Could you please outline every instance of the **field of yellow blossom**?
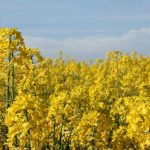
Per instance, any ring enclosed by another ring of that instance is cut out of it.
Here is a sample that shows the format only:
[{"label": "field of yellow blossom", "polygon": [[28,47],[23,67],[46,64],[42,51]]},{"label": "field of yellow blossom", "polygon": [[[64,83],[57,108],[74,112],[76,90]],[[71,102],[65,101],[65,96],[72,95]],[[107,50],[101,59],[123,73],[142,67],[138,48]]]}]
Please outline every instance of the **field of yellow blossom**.
[{"label": "field of yellow blossom", "polygon": [[99,59],[94,63],[78,62],[70,58],[64,61],[61,56],[56,59],[44,58],[40,55],[38,49],[32,49],[26,47],[21,33],[16,28],[0,28],[0,149],[5,150],[13,150],[17,149],[22,150],[26,149],[31,150],[150,150],[150,56],[142,56],[134,52],[130,55],[118,51],[108,52],[105,60]]}]

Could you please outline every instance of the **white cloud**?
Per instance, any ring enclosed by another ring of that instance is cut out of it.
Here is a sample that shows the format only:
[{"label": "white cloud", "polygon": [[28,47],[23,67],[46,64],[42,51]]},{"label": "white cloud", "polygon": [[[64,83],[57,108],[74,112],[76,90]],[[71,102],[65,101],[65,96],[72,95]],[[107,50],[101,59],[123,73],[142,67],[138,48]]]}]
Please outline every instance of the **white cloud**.
[{"label": "white cloud", "polygon": [[29,47],[38,47],[43,55],[47,57],[57,57],[60,50],[63,50],[63,52],[71,57],[76,59],[79,60],[84,60],[93,59],[101,57],[104,57],[107,50],[113,50],[120,49],[126,52],[131,52],[132,50],[136,50],[141,54],[146,55],[150,54],[150,28],[143,28],[141,29],[135,30],[131,30],[127,32],[120,36],[106,37],[94,37],[74,38],[69,38],[62,40],[56,40],[46,37],[44,37],[24,36],[26,45]]}]

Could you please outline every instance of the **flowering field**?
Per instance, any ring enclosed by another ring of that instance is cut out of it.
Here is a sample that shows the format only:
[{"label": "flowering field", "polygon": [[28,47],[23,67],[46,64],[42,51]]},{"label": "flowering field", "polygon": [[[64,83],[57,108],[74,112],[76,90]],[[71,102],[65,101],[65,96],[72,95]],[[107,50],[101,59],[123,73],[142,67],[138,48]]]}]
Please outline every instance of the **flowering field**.
[{"label": "flowering field", "polygon": [[9,28],[0,28],[0,149],[7,150],[13,150],[17,149],[22,150],[26,149],[31,150],[119,150],[150,150],[150,56],[142,56],[134,52],[130,55],[124,54],[120,51],[115,51],[108,53],[105,60],[100,59],[93,63],[78,62],[72,59],[63,60],[61,56],[54,60],[43,58],[37,49],[26,48],[24,41],[21,34],[17,29]]}]

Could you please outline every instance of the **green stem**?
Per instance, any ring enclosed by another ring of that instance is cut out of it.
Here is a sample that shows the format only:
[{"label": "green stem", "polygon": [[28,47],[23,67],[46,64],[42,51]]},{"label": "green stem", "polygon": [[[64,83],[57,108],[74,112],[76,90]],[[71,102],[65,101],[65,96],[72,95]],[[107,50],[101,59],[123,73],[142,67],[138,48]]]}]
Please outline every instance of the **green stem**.
[{"label": "green stem", "polygon": [[56,129],[55,118],[53,116],[52,120],[53,118],[53,150],[57,149],[56,148]]},{"label": "green stem", "polygon": [[[12,65],[12,101],[14,101],[15,93],[15,86],[14,79],[15,81],[14,70],[14,62]],[[14,57],[12,52],[12,59]]]},{"label": "green stem", "polygon": [[[34,82],[33,89],[33,94],[36,98],[36,93],[35,84]],[[33,71],[33,82],[35,78],[34,70],[35,72],[35,66],[34,66]],[[34,61],[33,60],[33,56],[31,56],[32,65],[34,65]]]},{"label": "green stem", "polygon": [[62,117],[62,121],[60,131],[60,140],[59,138],[60,144],[60,148],[58,149],[62,150],[62,137],[63,127],[64,115],[63,113]]},{"label": "green stem", "polygon": [[92,148],[92,150],[95,150],[95,142],[94,138],[95,134],[95,128],[93,126],[92,131],[92,138],[93,138],[91,142]]},{"label": "green stem", "polygon": [[[27,141],[28,141],[27,144],[28,149],[31,150],[31,145],[30,138],[28,138]],[[25,113],[27,123],[29,120],[27,109],[24,111]],[[30,128],[27,132],[27,135],[30,136]]]},{"label": "green stem", "polygon": [[10,103],[10,63],[11,57],[9,55],[8,62],[8,68],[7,81],[7,89],[6,96],[7,100],[6,104],[7,108],[9,107]]}]

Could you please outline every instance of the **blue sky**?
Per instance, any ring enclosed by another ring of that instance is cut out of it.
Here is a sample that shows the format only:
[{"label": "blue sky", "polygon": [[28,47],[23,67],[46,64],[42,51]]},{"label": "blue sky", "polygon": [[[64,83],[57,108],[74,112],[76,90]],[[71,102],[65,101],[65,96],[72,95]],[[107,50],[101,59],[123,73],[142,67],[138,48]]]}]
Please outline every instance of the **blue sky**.
[{"label": "blue sky", "polygon": [[0,27],[16,27],[22,32],[27,46],[32,47],[38,47],[43,55],[47,57],[56,57],[61,49],[64,51],[64,55],[69,55],[69,56],[78,60],[82,60],[95,59],[99,57],[104,57],[106,51],[111,50],[120,49],[126,52],[130,52],[136,49],[140,53],[144,55],[150,54],[150,0],[0,0]]}]

